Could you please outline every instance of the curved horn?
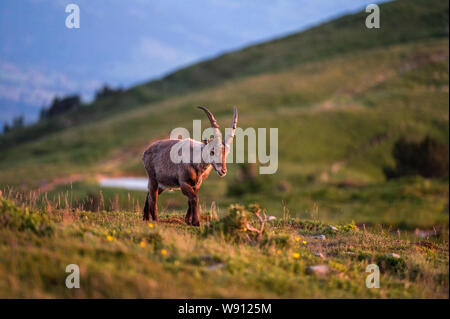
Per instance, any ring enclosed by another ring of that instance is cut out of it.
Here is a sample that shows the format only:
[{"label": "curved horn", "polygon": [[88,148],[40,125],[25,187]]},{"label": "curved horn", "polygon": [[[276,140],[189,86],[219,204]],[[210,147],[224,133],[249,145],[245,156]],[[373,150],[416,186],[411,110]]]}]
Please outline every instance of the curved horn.
[{"label": "curved horn", "polygon": [[236,106],[234,106],[234,112],[233,119],[231,125],[231,132],[228,134],[227,135],[225,141],[227,146],[231,146],[230,145],[235,135],[235,133],[237,125],[238,118],[238,114]]},{"label": "curved horn", "polygon": [[221,139],[221,133],[219,129],[219,126],[213,115],[206,107],[200,106],[198,108],[204,111],[208,117],[210,121],[211,125],[211,127],[215,128],[215,138],[217,138]]}]

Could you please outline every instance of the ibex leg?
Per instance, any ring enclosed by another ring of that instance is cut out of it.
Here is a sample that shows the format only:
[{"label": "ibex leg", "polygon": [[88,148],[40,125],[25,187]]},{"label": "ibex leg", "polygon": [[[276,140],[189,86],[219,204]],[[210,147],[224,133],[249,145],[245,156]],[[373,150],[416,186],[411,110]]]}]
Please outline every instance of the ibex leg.
[{"label": "ibex leg", "polygon": [[[191,224],[195,226],[199,226],[200,225],[198,212],[198,200],[197,193],[189,184],[185,183],[181,184],[181,189],[184,195],[188,197],[188,206],[189,206],[187,215],[186,216],[186,220],[187,224]],[[191,223],[189,223],[189,222],[192,217]]]}]

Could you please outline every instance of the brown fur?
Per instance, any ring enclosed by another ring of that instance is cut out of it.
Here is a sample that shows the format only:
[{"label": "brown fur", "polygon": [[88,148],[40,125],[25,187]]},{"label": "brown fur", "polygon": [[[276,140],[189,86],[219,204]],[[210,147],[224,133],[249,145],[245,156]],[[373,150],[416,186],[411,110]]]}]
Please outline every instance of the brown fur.
[{"label": "brown fur", "polygon": [[[142,159],[149,179],[148,188],[148,192],[144,208],[144,214],[143,219],[148,221],[151,214],[153,220],[158,221],[157,206],[157,198],[160,193],[167,189],[181,189],[184,195],[188,197],[188,208],[185,220],[187,224],[191,224],[197,226],[199,225],[198,206],[198,198],[197,193],[204,179],[208,177],[212,169],[212,164],[204,163],[173,163],[170,158],[170,148],[181,140],[175,140],[167,139],[158,141],[150,145],[143,155]],[[193,146],[194,143],[200,143],[204,148],[204,144],[193,140],[185,140]]]},{"label": "brown fur", "polygon": [[[166,189],[181,189],[182,193],[188,197],[188,208],[185,220],[187,224],[192,225],[199,226],[200,222],[198,212],[198,198],[197,193],[204,179],[208,177],[213,167],[221,177],[225,176],[227,171],[226,162],[226,155],[230,149],[230,144],[234,136],[238,119],[237,108],[234,106],[234,113],[231,128],[231,132],[226,137],[225,141],[222,143],[221,135],[218,124],[213,115],[209,110],[204,107],[198,107],[204,111],[210,120],[211,126],[215,128],[214,139],[202,143],[191,139],[180,140],[176,139],[167,139],[158,141],[150,145],[144,153],[142,159],[149,179],[148,186],[148,192],[145,203],[143,217],[144,220],[149,220],[151,214],[153,220],[158,221],[157,204],[158,195]],[[189,163],[173,163],[170,157],[171,148],[176,144],[179,143],[189,143],[189,145],[183,144],[190,148],[191,160]],[[193,163],[194,148],[203,151],[207,144],[211,146],[209,155],[211,159],[205,163],[202,155],[200,163]],[[216,154],[214,157],[214,152],[221,152]]]}]

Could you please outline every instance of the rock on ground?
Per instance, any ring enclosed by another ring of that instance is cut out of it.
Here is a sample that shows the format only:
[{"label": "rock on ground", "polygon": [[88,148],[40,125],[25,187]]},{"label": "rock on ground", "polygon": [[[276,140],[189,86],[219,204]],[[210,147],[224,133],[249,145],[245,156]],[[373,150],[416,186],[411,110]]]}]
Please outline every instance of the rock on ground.
[{"label": "rock on ground", "polygon": [[319,276],[325,276],[329,271],[329,267],[326,265],[314,265],[312,266],[308,266],[307,269],[307,273],[309,274],[313,274]]}]

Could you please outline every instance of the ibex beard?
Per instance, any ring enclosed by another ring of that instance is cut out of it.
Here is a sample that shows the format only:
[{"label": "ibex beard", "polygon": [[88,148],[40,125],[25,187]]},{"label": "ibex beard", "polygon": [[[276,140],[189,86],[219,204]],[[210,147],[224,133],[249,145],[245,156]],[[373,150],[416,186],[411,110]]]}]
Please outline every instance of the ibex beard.
[{"label": "ibex beard", "polygon": [[[158,221],[157,203],[158,195],[167,189],[180,189],[184,195],[188,198],[188,207],[185,220],[188,225],[200,226],[198,210],[198,198],[197,193],[202,183],[209,175],[213,167],[220,177],[224,177],[227,171],[226,162],[226,156],[230,150],[230,145],[234,137],[236,129],[238,117],[237,108],[234,106],[234,113],[231,125],[231,129],[223,141],[219,126],[212,113],[204,107],[198,107],[205,112],[209,119],[211,126],[214,130],[214,139],[202,142],[191,139],[178,140],[180,139],[166,139],[157,141],[151,144],[144,153],[142,159],[148,178],[148,191],[145,202],[143,216],[143,220],[149,220],[151,214],[153,221]],[[191,160],[179,162],[174,162],[171,154],[174,150],[181,151],[186,148],[189,154],[199,154],[199,150],[202,156],[196,161]]]}]

